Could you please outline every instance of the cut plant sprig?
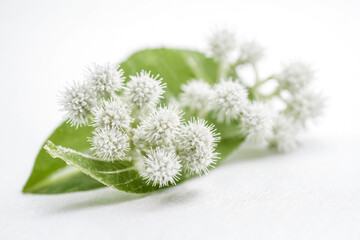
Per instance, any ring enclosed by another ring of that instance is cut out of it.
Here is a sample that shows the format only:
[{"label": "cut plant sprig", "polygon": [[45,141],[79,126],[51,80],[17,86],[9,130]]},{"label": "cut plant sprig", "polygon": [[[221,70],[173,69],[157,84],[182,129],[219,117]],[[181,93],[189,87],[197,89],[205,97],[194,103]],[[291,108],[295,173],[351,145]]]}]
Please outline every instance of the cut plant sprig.
[{"label": "cut plant sprig", "polygon": [[[124,85],[123,70],[119,70],[120,74],[110,73],[109,64],[102,66],[94,64],[94,70],[88,69],[91,74],[80,89],[82,92],[64,92],[63,99],[67,99],[62,103],[67,114],[68,122],[77,128],[88,124],[96,128],[88,139],[92,147],[93,155],[105,161],[133,161],[139,174],[147,184],[160,187],[167,186],[178,181],[182,171],[192,174],[198,174],[207,173],[210,166],[211,168],[218,158],[218,153],[215,152],[216,143],[220,139],[213,125],[208,125],[204,119],[195,119],[185,122],[183,118],[183,112],[176,107],[169,105],[157,106],[163,96],[165,85],[159,75],[154,76],[150,72],[142,71],[134,76],[130,76],[130,80]],[[79,110],[80,114],[70,114],[75,110]],[[94,98],[90,101],[86,101],[90,96]],[[83,92],[89,92],[87,97]],[[111,98],[104,97],[104,93]],[[86,107],[86,111],[81,110]],[[72,104],[69,108],[69,102]]]},{"label": "cut plant sprig", "polygon": [[[109,64],[100,65],[94,64],[89,67],[83,81],[70,83],[61,94],[60,103],[67,122],[55,130],[38,155],[32,175],[24,188],[24,192],[45,193],[59,193],[94,189],[106,185],[119,190],[136,193],[150,192],[182,182],[193,176],[206,174],[245,141],[250,144],[274,148],[281,152],[291,151],[299,145],[298,134],[308,127],[308,123],[320,116],[324,105],[324,99],[312,88],[313,72],[308,65],[297,61],[286,64],[281,71],[264,78],[258,71],[265,52],[263,47],[254,41],[243,41],[238,44],[234,34],[228,31],[220,31],[209,38],[210,58],[199,52],[185,50],[163,49],[146,50],[136,53],[120,65],[124,70],[117,65]],[[254,72],[253,84],[249,86],[240,75],[244,65],[249,66]],[[263,92],[265,85],[272,81],[276,85],[272,92]],[[166,84],[169,88],[164,98]],[[81,171],[73,171],[74,166]],[[52,158],[61,158],[62,162]]]}]

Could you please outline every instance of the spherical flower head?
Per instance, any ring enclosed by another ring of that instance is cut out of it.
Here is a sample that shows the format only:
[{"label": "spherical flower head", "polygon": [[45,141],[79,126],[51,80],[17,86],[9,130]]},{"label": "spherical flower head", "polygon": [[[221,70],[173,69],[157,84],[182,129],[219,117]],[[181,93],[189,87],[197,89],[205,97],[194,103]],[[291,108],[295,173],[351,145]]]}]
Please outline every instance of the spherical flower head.
[{"label": "spherical flower head", "polygon": [[122,129],[129,129],[130,125],[133,120],[130,116],[131,112],[129,106],[125,103],[117,99],[111,99],[109,100],[102,100],[92,111],[94,116],[93,121],[93,126],[101,128],[108,127]]},{"label": "spherical flower head", "polygon": [[249,103],[247,90],[238,82],[230,80],[224,80],[217,84],[213,86],[213,92],[212,99],[213,108],[218,111],[218,120],[221,121],[227,120],[227,122],[233,119],[235,120],[239,118],[240,114],[245,108]]},{"label": "spherical flower head", "polygon": [[130,106],[139,108],[154,107],[157,105],[164,92],[165,84],[162,83],[162,78],[159,78],[159,75],[151,75],[151,72],[145,72],[143,69],[141,72],[136,74],[136,76],[130,76],[130,80],[127,84],[125,88],[124,95],[128,102]]},{"label": "spherical flower head", "polygon": [[214,125],[206,125],[206,121],[202,119],[193,119],[186,124],[182,126],[180,133],[180,140],[178,143],[178,151],[181,161],[185,168],[187,170],[192,173],[200,174],[208,172],[208,168],[214,164],[218,158],[218,153],[215,152],[216,143],[220,140],[219,134],[215,132]]},{"label": "spherical flower head", "polygon": [[179,178],[181,169],[181,165],[177,156],[174,151],[168,151],[162,148],[157,148],[149,151],[146,157],[144,157],[142,162],[139,167],[139,172],[143,179],[147,181],[148,184],[152,183],[153,186],[159,185],[160,187],[167,186],[170,184],[174,185]]},{"label": "spherical flower head", "polygon": [[286,65],[280,74],[277,75],[276,78],[278,82],[281,89],[283,89],[287,90],[291,92],[296,92],[308,86],[312,81],[314,77],[314,73],[312,69],[306,64],[298,61],[294,61]]},{"label": "spherical flower head", "polygon": [[101,97],[105,96],[106,97],[111,96],[115,91],[119,91],[123,87],[123,83],[125,79],[124,75],[123,77],[124,72],[122,69],[118,70],[119,65],[111,65],[109,63],[102,65],[94,64],[88,68],[88,75],[87,77],[89,82],[98,96]]},{"label": "spherical flower head", "polygon": [[246,41],[241,44],[239,48],[239,56],[238,61],[242,63],[255,63],[262,59],[264,56],[264,51],[265,49],[256,42],[254,41]]},{"label": "spherical flower head", "polygon": [[140,150],[145,151],[150,148],[150,144],[146,136],[146,132],[142,126],[138,126],[137,128],[133,129],[133,135],[132,139],[134,146],[135,146]]},{"label": "spherical flower head", "polygon": [[89,86],[84,84],[79,84],[74,81],[72,85],[68,85],[65,89],[61,94],[60,101],[62,108],[61,110],[66,112],[66,116],[67,120],[71,125],[77,128],[88,124],[89,117],[91,116],[91,110],[95,104],[96,99],[94,95]]},{"label": "spherical flower head", "polygon": [[180,139],[181,137],[180,146],[181,149],[198,148],[203,148],[212,149],[216,147],[216,143],[220,140],[219,134],[215,132],[214,125],[207,125],[207,122],[205,120],[198,118],[193,118],[182,126],[180,130]]},{"label": "spherical flower head", "polygon": [[232,51],[236,48],[237,42],[234,33],[229,31],[225,29],[221,29],[213,33],[208,40],[208,46],[210,54],[215,58],[219,59],[220,60],[226,60],[229,56]]},{"label": "spherical flower head", "polygon": [[171,106],[165,106],[157,108],[158,109],[153,108],[142,121],[141,125],[146,133],[147,141],[154,142],[159,145],[163,144],[167,144],[173,140],[176,136],[178,132],[182,122],[182,114],[178,109]]},{"label": "spherical flower head", "polygon": [[271,113],[269,104],[262,102],[253,102],[247,106],[241,117],[241,129],[243,134],[247,135],[246,139],[250,142],[257,144],[264,144],[271,134],[272,130],[273,121],[273,117]]},{"label": "spherical flower head", "polygon": [[298,146],[298,142],[296,138],[297,135],[299,131],[298,125],[293,121],[293,119],[286,116],[282,114],[281,114],[275,118],[274,121],[273,127],[272,134],[270,138],[270,146],[275,148],[280,152],[288,152],[293,150]]},{"label": "spherical flower head", "polygon": [[125,156],[126,153],[129,149],[129,138],[127,134],[120,129],[112,128],[97,128],[93,133],[93,137],[90,138],[89,141],[93,147],[91,149],[95,151],[95,155],[105,160],[111,161],[116,160],[122,160]]},{"label": "spherical flower head", "polygon": [[211,97],[212,93],[212,91],[211,86],[207,83],[201,80],[191,80],[186,84],[181,85],[181,88],[183,92],[180,94],[180,104],[184,107],[188,108],[190,112],[194,113],[198,113],[200,116],[204,115],[209,112],[211,105],[210,107],[209,101]]},{"label": "spherical flower head", "polygon": [[311,119],[315,119],[322,114],[325,103],[324,99],[319,93],[315,93],[307,89],[304,89],[301,91],[293,94],[287,102],[287,108],[285,111],[286,114],[291,117],[297,122],[304,126],[305,126],[307,121]]}]

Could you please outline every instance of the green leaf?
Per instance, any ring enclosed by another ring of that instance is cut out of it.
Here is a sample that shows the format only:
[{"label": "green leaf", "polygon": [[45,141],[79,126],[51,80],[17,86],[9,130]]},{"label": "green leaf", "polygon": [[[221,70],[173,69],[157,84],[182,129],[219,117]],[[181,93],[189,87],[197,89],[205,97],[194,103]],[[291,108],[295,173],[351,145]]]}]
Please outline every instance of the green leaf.
[{"label": "green leaf", "polygon": [[[171,97],[175,97],[179,94],[181,84],[186,83],[190,78],[202,79],[211,83],[217,82],[220,75],[219,70],[219,64],[211,58],[208,58],[202,53],[194,51],[169,49],[162,48],[160,49],[152,49],[140,51],[134,54],[121,64],[121,68],[124,69],[126,75],[132,75],[142,70],[151,71],[154,75],[159,74],[167,85],[165,102]],[[63,161],[58,158],[54,159],[42,148],[37,156],[32,173],[23,189],[23,192],[34,193],[63,193],[87,190],[99,188],[104,186],[103,184],[91,177],[81,172],[78,168],[70,167]],[[56,129],[48,139],[55,144],[78,151],[82,153],[87,153],[90,147],[86,139],[91,135],[92,127],[82,127],[77,129],[70,127],[67,123],[63,123]],[[223,159],[235,149],[236,149],[243,139],[239,138],[225,138],[219,145],[218,149]],[[222,130],[231,129],[233,126],[217,124],[212,120],[208,121],[214,123],[218,131],[222,134]],[[181,181],[187,180],[184,176]]]},{"label": "green leaf", "polygon": [[[61,146],[57,146],[49,140],[44,147],[44,148],[54,159],[59,158],[63,160],[69,165],[77,168],[87,175],[95,179],[105,185],[122,191],[134,193],[145,193],[160,190],[159,186],[155,186],[146,183],[146,181],[142,179],[132,161],[105,161]],[[222,156],[225,157],[236,148],[241,140],[236,141],[227,139],[219,147]],[[183,182],[193,177],[193,176],[183,172],[180,178],[179,182]]]},{"label": "green leaf", "polygon": [[207,58],[203,53],[187,50],[181,50],[161,48],[162,49],[149,49],[138,52],[129,57],[126,61],[120,64],[120,68],[124,70],[126,75],[133,75],[142,70],[150,71],[154,74],[160,74],[167,86],[166,89],[166,94],[176,96],[180,91],[181,84],[185,83],[190,79],[202,79],[210,83],[215,83],[219,77],[219,64],[211,58]]},{"label": "green leaf", "polygon": [[59,158],[65,161],[68,165],[77,167],[79,169],[84,173],[88,175],[107,186],[123,191],[137,193],[141,193],[150,192],[159,189],[159,188],[145,183],[137,171],[132,161],[107,161],[92,157],[88,155],[74,151],[74,150],[60,146],[57,146],[50,141],[47,142],[43,148],[54,158]]},{"label": "green leaf", "polygon": [[[55,193],[62,193],[80,191],[94,189],[105,186],[103,184],[84,174],[76,168],[70,167],[62,160],[52,158],[42,147],[36,158],[32,173],[23,189],[23,192],[30,193],[42,193],[46,194]],[[52,134],[48,139],[61,145],[79,151],[87,152],[90,146],[87,141],[87,137],[91,134],[92,127],[84,127],[76,129],[68,124],[63,122]]]}]

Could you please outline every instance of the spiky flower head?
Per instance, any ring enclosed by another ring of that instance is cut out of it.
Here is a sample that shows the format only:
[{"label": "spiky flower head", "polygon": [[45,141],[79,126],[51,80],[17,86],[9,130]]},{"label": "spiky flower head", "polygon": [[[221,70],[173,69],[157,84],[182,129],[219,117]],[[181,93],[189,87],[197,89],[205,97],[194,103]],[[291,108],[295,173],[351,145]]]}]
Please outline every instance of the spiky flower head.
[{"label": "spiky flower head", "polygon": [[88,68],[88,73],[87,78],[91,86],[92,86],[98,97],[107,97],[112,96],[115,91],[122,89],[125,78],[123,75],[124,73],[123,69],[118,70],[119,66],[117,65],[111,65],[108,63],[104,65],[94,64]]},{"label": "spiky flower head", "polygon": [[159,75],[153,76],[149,70],[149,73],[143,70],[139,73],[134,76],[130,76],[130,81],[126,85],[124,93],[125,97],[128,101],[130,106],[139,108],[154,107],[157,105],[164,92],[165,84],[161,82],[163,78],[159,78]]},{"label": "spiky flower head", "polygon": [[322,114],[325,103],[325,101],[321,94],[313,92],[307,89],[304,89],[299,92],[293,94],[287,102],[287,108],[285,111],[286,114],[291,117],[297,122],[305,126],[307,121],[310,119],[315,119]]},{"label": "spiky flower head", "polygon": [[216,31],[212,34],[208,40],[208,47],[210,52],[213,57],[218,59],[220,60],[224,60],[229,57],[230,53],[236,48],[237,42],[235,36],[235,34],[226,29],[221,29],[217,31]]},{"label": "spiky flower head", "polygon": [[134,146],[136,146],[139,150],[146,151],[146,149],[150,148],[150,144],[146,136],[146,132],[142,126],[138,126],[137,128],[133,129],[133,135],[132,139]]},{"label": "spiky flower head", "polygon": [[226,119],[228,122],[233,119],[238,119],[241,112],[245,109],[249,102],[247,96],[248,95],[247,91],[239,82],[230,80],[223,80],[219,83],[214,85],[213,90],[212,100],[213,108],[218,111],[218,117],[219,121],[223,121]]},{"label": "spiky flower head", "polygon": [[89,141],[93,147],[91,149],[95,151],[95,155],[105,160],[122,160],[129,149],[129,138],[127,134],[120,129],[112,128],[105,127],[107,128],[97,128],[93,133],[93,137],[90,138]]},{"label": "spiky flower head", "polygon": [[160,187],[167,186],[170,184],[174,185],[179,178],[181,169],[181,165],[177,156],[174,151],[168,151],[162,148],[156,148],[155,150],[151,149],[148,153],[146,157],[143,157],[143,161],[141,163],[139,167],[139,172],[143,179],[147,181],[148,184],[152,183],[153,186],[159,185]]},{"label": "spiky flower head", "polygon": [[91,116],[91,110],[95,104],[95,97],[89,86],[85,84],[73,82],[72,84],[69,84],[61,94],[59,103],[61,104],[61,110],[66,112],[66,116],[67,120],[71,125],[77,128],[88,124],[89,117]]},{"label": "spiky flower head", "polygon": [[182,113],[178,109],[171,106],[163,106],[165,107],[154,108],[148,113],[142,121],[141,125],[146,133],[147,140],[155,143],[159,145],[165,144],[168,145],[176,136],[179,130],[179,128],[182,122]]},{"label": "spiky flower head", "polygon": [[207,125],[205,120],[201,119],[196,119],[194,118],[182,126],[180,133],[180,139],[178,143],[178,150],[181,161],[186,170],[192,173],[200,174],[208,172],[208,168],[214,164],[218,158],[218,153],[215,152],[216,143],[220,140],[219,134],[215,132],[214,125]]},{"label": "spiky flower head", "polygon": [[127,104],[116,98],[117,99],[103,100],[92,110],[94,116],[93,121],[94,126],[102,128],[107,127],[123,129],[129,128],[131,123],[133,119],[130,117],[131,111]]},{"label": "spiky flower head", "polygon": [[247,135],[247,141],[252,142],[258,144],[264,144],[271,134],[273,121],[273,117],[271,113],[269,104],[262,102],[253,102],[247,106],[241,117],[241,129],[244,134]]},{"label": "spiky flower head", "polygon": [[188,108],[190,112],[197,113],[200,115],[204,115],[209,111],[211,107],[209,103],[212,94],[212,90],[210,85],[202,80],[196,80],[192,79],[185,84],[181,85],[181,88],[183,92],[180,94],[180,104],[184,107]]},{"label": "spiky flower head", "polygon": [[298,125],[293,121],[293,119],[286,116],[282,114],[279,114],[274,120],[273,128],[272,130],[272,134],[270,138],[270,146],[278,150],[276,151],[283,152],[288,152],[293,150],[298,146],[298,142],[296,138],[299,131]]},{"label": "spiky flower head", "polygon": [[242,63],[255,63],[262,59],[264,56],[264,48],[254,41],[246,41],[241,44],[240,45],[239,50],[239,54],[238,61]]},{"label": "spiky flower head", "polygon": [[276,76],[276,78],[278,82],[281,89],[285,89],[291,92],[296,92],[308,86],[312,81],[314,77],[314,73],[310,66],[306,64],[299,61],[295,61],[293,62],[288,63],[290,64],[285,65],[281,73]]}]

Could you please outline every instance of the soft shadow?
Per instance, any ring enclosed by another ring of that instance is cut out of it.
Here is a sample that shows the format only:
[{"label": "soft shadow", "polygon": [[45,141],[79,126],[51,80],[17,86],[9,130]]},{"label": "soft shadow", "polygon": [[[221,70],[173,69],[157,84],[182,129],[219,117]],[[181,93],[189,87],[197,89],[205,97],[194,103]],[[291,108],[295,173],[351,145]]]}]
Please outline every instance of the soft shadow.
[{"label": "soft shadow", "polygon": [[244,161],[251,161],[259,159],[263,160],[270,157],[271,156],[278,155],[280,154],[276,151],[272,149],[261,147],[255,147],[246,145],[242,145],[236,150],[228,157],[226,159],[223,163],[224,165],[227,164],[231,164],[235,162]]},{"label": "soft shadow", "polygon": [[[88,196],[84,196],[84,198],[80,201],[64,206],[61,207],[56,210],[59,212],[64,212],[73,211],[100,206],[108,205],[112,205],[116,204],[116,205],[144,198],[150,195],[151,194],[135,194],[118,191],[117,191],[110,189],[103,189],[94,192],[94,196],[90,197]],[[103,193],[99,195],[99,191],[103,191]]]},{"label": "soft shadow", "polygon": [[[169,205],[180,205],[189,201],[197,197],[198,192],[193,190],[185,189],[183,184],[179,184],[179,185],[161,190],[152,193],[140,194],[127,193],[110,189],[100,189],[92,192],[91,196],[83,195],[79,201],[77,197],[75,202],[61,207],[56,210],[58,212],[64,212],[73,211],[107,205],[116,205],[145,198],[151,196],[156,203],[157,204],[152,204],[151,211]],[[272,149],[248,146],[247,145],[243,145],[233,152],[221,165],[233,164],[236,162],[252,161],[257,160],[264,160],[275,155],[279,155],[279,153]]]}]

